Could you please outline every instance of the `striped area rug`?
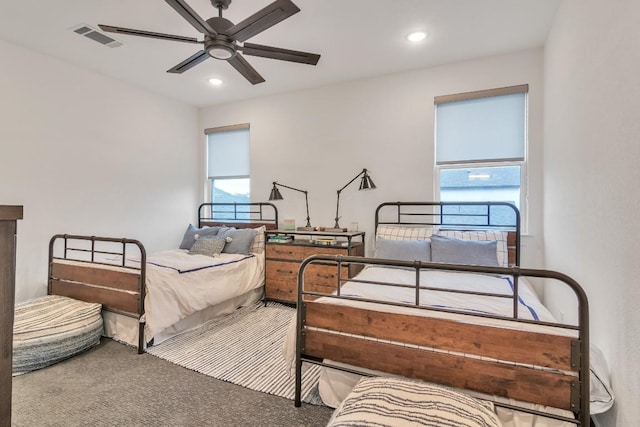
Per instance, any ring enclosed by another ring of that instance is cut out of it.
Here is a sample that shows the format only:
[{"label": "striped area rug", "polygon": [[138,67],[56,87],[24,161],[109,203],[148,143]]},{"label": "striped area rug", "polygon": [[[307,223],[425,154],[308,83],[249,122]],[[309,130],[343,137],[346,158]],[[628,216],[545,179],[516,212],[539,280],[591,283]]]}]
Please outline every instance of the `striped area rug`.
[{"label": "striped area rug", "polygon": [[[254,390],[292,399],[295,393],[295,376],[282,355],[283,342],[290,323],[295,314],[294,308],[271,302],[265,307],[263,303],[259,302],[253,305],[240,309],[231,314],[210,321],[198,328],[179,335],[147,349],[148,353],[189,369]],[[312,402],[313,398],[306,399],[317,384],[320,370],[317,365],[305,364],[303,368],[302,388],[302,400]]]}]

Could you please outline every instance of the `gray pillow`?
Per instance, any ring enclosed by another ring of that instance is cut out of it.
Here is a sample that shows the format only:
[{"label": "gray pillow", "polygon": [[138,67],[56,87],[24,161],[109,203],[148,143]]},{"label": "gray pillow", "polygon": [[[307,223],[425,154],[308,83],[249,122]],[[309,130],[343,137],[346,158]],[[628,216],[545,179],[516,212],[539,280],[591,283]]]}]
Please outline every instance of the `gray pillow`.
[{"label": "gray pillow", "polygon": [[256,229],[241,229],[230,228],[221,230],[218,235],[220,237],[229,237],[233,240],[227,243],[223,249],[223,253],[240,254],[249,254],[252,243],[257,233]]},{"label": "gray pillow", "polygon": [[216,236],[221,227],[208,227],[198,228],[191,224],[190,223],[184,234],[183,239],[179,247],[181,249],[185,249],[189,250],[195,242],[196,238],[196,234],[201,237],[204,236]]},{"label": "gray pillow", "polygon": [[199,254],[214,257],[220,254],[224,247],[227,242],[225,238],[214,236],[205,236],[197,238],[189,251],[189,254]]},{"label": "gray pillow", "polygon": [[376,240],[375,258],[400,260],[405,261],[417,261],[430,262],[431,260],[431,246],[429,240],[391,240],[378,237]]},{"label": "gray pillow", "polygon": [[476,265],[485,266],[499,266],[497,259],[497,241],[493,240],[487,241],[462,240],[438,235],[431,235],[431,253],[432,261],[436,262],[454,264]]}]

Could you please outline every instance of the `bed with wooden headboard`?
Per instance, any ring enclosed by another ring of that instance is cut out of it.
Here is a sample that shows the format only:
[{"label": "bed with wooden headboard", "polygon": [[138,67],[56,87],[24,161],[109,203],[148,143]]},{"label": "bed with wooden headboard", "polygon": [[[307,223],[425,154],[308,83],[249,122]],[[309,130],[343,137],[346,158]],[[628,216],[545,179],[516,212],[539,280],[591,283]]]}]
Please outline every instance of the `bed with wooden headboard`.
[{"label": "bed with wooden headboard", "polygon": [[214,317],[231,312],[238,307],[260,300],[263,296],[264,274],[264,231],[278,226],[278,210],[272,203],[205,203],[198,207],[198,226],[189,225],[179,249],[147,254],[143,243],[133,239],[59,234],[51,237],[49,249],[48,293],[66,296],[84,301],[102,304],[106,336],[137,346],[140,353],[147,346],[194,327]]},{"label": "bed with wooden headboard", "polygon": [[[520,218],[515,206],[502,203],[391,202],[380,205],[376,211],[376,249],[373,258],[316,255],[306,259],[299,269],[299,288],[295,338],[290,334],[285,350],[295,362],[297,392],[295,405],[300,406],[301,371],[304,362],[323,366],[319,392],[325,404],[336,407],[346,402],[353,387],[362,376],[400,376],[457,389],[491,402],[497,414],[511,420],[523,413],[554,418],[558,424],[589,426],[589,359],[588,304],[584,291],[573,279],[559,272],[520,267]],[[575,294],[579,317],[576,324],[566,324],[555,320],[536,295],[530,279],[545,282],[544,286],[565,286]],[[318,263],[335,265],[339,272],[343,266],[357,264],[365,267],[355,278],[337,277],[333,294],[313,292],[305,284],[305,271],[311,266]],[[364,407],[371,408],[388,398],[383,398],[372,405],[368,402]]]}]

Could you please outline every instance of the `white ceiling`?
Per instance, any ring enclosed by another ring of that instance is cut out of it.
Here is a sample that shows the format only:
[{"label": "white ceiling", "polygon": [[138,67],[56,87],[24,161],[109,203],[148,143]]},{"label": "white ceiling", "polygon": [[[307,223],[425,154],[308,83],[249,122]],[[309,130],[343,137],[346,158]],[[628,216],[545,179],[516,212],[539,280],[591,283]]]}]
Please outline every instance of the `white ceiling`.
[{"label": "white ceiling", "polygon": [[[96,28],[100,24],[201,38],[200,34],[163,0],[0,0],[0,38],[146,89],[200,107],[323,85],[433,66],[467,59],[516,51],[543,45],[560,0],[292,0],[302,11],[251,38],[248,42],[316,53],[322,56],[317,66],[306,65],[250,56],[244,56],[267,81],[253,86],[224,61],[209,59],[182,74],[170,74],[165,72],[202,48],[198,45],[123,35],[108,34],[125,45],[110,49],[69,30],[82,23]],[[222,15],[236,24],[269,4],[273,0],[234,0]],[[208,0],[187,0],[188,4],[205,20],[218,14]],[[412,45],[405,40],[406,34],[417,29],[430,34],[424,42]],[[223,86],[213,87],[207,82],[212,76],[224,80]]]}]

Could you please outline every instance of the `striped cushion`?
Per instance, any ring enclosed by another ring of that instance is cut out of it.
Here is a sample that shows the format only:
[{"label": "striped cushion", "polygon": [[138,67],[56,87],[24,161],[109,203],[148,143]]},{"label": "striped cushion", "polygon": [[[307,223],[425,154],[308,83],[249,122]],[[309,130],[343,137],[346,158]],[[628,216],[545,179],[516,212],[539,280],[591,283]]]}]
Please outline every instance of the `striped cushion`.
[{"label": "striped cushion", "polygon": [[402,427],[418,426],[500,427],[501,423],[493,410],[493,404],[446,388],[427,383],[401,379],[373,377],[375,378],[362,378],[335,412],[327,427],[404,426]]},{"label": "striped cushion", "polygon": [[195,254],[206,255],[212,257],[219,255],[223,250],[227,241],[227,239],[221,237],[213,236],[203,236],[196,239],[194,243],[189,250],[189,254]]},{"label": "striped cushion", "polygon": [[250,249],[250,253],[260,253],[264,252],[265,242],[265,236],[266,226],[262,226],[255,229],[257,233],[253,241]]},{"label": "striped cushion", "polygon": [[376,237],[383,238],[389,240],[427,240],[434,232],[433,227],[400,226],[390,225],[379,225],[376,232]]},{"label": "striped cushion", "polygon": [[99,343],[103,328],[103,323],[100,304],[88,303],[57,295],[49,295],[32,300],[16,304],[15,312],[13,342],[13,375],[19,374],[46,367],[82,352]]}]

